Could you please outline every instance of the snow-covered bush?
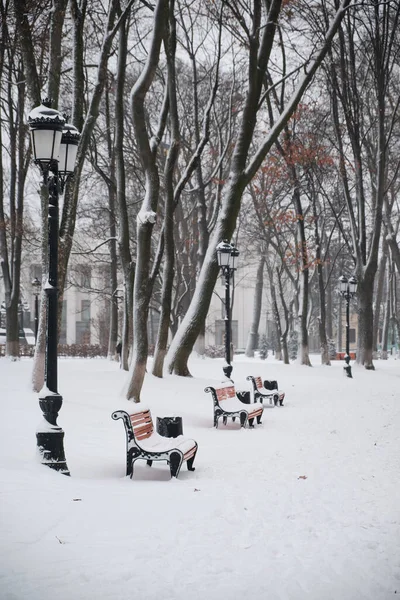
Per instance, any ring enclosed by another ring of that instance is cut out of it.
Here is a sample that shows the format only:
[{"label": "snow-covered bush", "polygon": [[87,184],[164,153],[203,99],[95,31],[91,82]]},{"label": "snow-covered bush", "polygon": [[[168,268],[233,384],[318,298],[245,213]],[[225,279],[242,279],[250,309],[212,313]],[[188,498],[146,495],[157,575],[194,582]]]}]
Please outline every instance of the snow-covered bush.
[{"label": "snow-covered bush", "polygon": [[262,334],[260,338],[259,347],[259,355],[262,360],[264,360],[268,357],[269,343],[266,334]]},{"label": "snow-covered bush", "polygon": [[296,330],[292,330],[289,335],[288,346],[289,356],[290,360],[294,360],[297,358],[298,350],[298,333]]}]

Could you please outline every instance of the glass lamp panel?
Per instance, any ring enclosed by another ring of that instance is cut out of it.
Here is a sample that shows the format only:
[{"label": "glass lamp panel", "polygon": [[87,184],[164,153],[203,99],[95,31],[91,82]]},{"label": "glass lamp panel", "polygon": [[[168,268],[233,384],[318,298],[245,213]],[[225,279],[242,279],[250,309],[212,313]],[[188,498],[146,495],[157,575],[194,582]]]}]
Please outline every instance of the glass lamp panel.
[{"label": "glass lamp panel", "polygon": [[59,172],[65,175],[72,174],[74,171],[78,146],[80,135],[79,131],[72,125],[66,122],[63,129],[61,141],[59,164]]},{"label": "glass lamp panel", "polygon": [[221,267],[229,266],[230,264],[231,251],[232,249],[231,245],[227,242],[221,242],[217,247],[217,251],[218,265]]},{"label": "glass lamp panel", "polygon": [[351,294],[355,294],[356,293],[357,285],[357,281],[353,275],[349,280],[348,285],[349,283],[349,290]]},{"label": "glass lamp panel", "polygon": [[341,276],[339,279],[339,291],[342,292],[342,293],[347,291],[347,287],[348,281],[346,277],[345,276]]},{"label": "glass lamp panel", "polygon": [[234,246],[231,252],[231,260],[230,264],[231,268],[235,269],[237,268],[239,253],[238,249],[235,247]]},{"label": "glass lamp panel", "polygon": [[59,172],[67,174],[73,173],[75,166],[77,151],[77,145],[73,143],[61,143],[60,147],[59,162]]},{"label": "glass lamp panel", "polygon": [[31,134],[32,146],[34,154],[34,158],[36,161],[49,162],[53,160],[58,160],[62,132],[52,129],[47,129],[40,128],[31,130]]}]

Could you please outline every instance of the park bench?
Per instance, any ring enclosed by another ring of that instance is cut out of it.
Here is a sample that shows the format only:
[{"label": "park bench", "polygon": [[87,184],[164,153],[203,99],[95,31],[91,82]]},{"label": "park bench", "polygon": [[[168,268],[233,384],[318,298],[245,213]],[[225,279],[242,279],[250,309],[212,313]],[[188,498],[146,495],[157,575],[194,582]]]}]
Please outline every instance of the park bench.
[{"label": "park bench", "polygon": [[256,418],[258,424],[261,424],[261,419],[264,408],[261,403],[245,404],[237,397],[234,385],[230,385],[216,388],[211,386],[205,387],[205,392],[211,392],[214,406],[214,426],[218,429],[218,422],[221,415],[225,426],[228,418],[232,418],[233,423],[237,417],[240,419],[241,427],[245,427],[248,422],[249,427],[254,427],[254,418]]},{"label": "park bench", "polygon": [[175,438],[167,438],[160,435],[154,431],[153,420],[149,409],[139,409],[131,414],[121,410],[116,411],[111,414],[113,420],[122,419],[125,427],[127,444],[126,472],[132,479],[134,468],[134,463],[140,459],[146,460],[150,467],[154,461],[166,461],[170,467],[171,477],[178,477],[183,462],[186,461],[187,465],[189,471],[194,471],[193,463],[197,452],[198,446],[196,442],[181,435]]},{"label": "park bench", "polygon": [[277,381],[271,381],[267,380],[263,382],[260,376],[253,376],[249,375],[246,379],[252,382],[254,398],[254,401],[263,403],[264,399],[268,399],[270,406],[277,406],[278,404],[283,407],[283,401],[285,397],[285,392],[278,390],[278,385]]}]

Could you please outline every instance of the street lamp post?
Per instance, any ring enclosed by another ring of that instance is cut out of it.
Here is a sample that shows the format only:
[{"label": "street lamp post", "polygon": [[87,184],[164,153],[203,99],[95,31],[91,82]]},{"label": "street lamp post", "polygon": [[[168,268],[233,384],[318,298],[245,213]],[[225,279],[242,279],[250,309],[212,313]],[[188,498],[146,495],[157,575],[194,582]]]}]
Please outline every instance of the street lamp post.
[{"label": "street lamp post", "polygon": [[40,106],[33,109],[28,117],[34,161],[41,171],[44,183],[48,188],[49,195],[48,218],[48,279],[45,285],[47,304],[45,383],[39,397],[39,403],[44,419],[44,426],[37,429],[37,444],[42,463],[66,475],[70,474],[66,462],[63,443],[64,431],[57,423],[58,413],[62,405],[62,397],[58,392],[57,352],[58,336],[57,298],[58,294],[58,209],[59,194],[63,192],[64,186],[68,178],[73,174],[80,135],[76,128],[66,123],[63,114],[51,108],[51,102],[45,99]]},{"label": "street lamp post", "polygon": [[237,248],[226,240],[222,241],[224,242],[219,243],[216,250],[217,252],[218,264],[225,279],[225,318],[225,359],[226,363],[223,368],[224,375],[230,379],[233,368],[231,361],[231,341],[232,337],[231,330],[231,310],[230,287],[230,282],[236,268],[236,260],[239,256],[239,252]]},{"label": "street lamp post", "polygon": [[344,276],[339,277],[339,292],[342,297],[346,300],[346,351],[344,359],[345,359],[346,365],[344,368],[347,377],[352,378],[352,373],[350,363],[350,343],[349,339],[350,323],[350,299],[354,297],[356,293],[357,285],[357,280],[353,275],[349,280]]},{"label": "street lamp post", "polygon": [[37,277],[35,277],[35,278],[32,282],[32,287],[35,300],[34,303],[34,326],[35,346],[37,342],[38,330],[39,313],[38,302],[39,292],[40,294],[41,283]]}]

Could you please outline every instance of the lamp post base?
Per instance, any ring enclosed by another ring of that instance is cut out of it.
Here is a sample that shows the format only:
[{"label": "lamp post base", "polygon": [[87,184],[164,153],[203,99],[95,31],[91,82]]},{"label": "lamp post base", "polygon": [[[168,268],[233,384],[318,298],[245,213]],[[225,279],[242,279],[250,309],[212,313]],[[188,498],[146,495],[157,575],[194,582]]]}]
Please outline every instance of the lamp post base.
[{"label": "lamp post base", "polygon": [[63,445],[64,432],[60,427],[60,431],[48,432],[40,432],[36,433],[38,450],[39,450],[41,464],[45,465],[52,469],[60,472],[65,475],[69,476],[70,474],[66,461]]},{"label": "lamp post base", "polygon": [[351,367],[350,365],[345,365],[343,368],[346,376],[349,378],[352,378],[352,374]]},{"label": "lamp post base", "polygon": [[57,393],[55,393],[39,398],[39,403],[44,417],[43,426],[39,428],[36,434],[37,440],[37,445],[40,456],[41,463],[61,473],[69,476],[70,474],[66,461],[64,450],[64,431],[58,426],[56,422],[62,403],[62,397]]}]

